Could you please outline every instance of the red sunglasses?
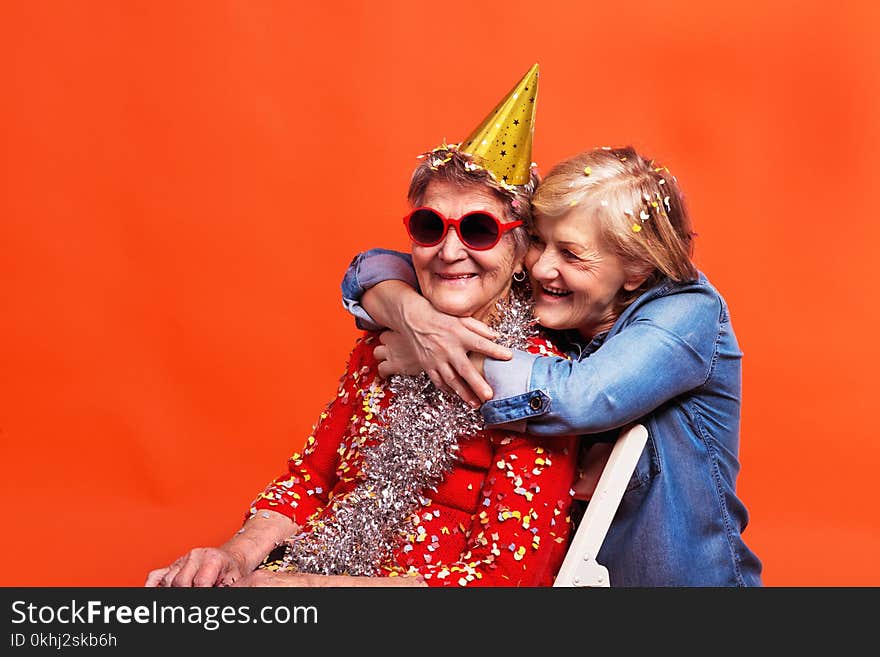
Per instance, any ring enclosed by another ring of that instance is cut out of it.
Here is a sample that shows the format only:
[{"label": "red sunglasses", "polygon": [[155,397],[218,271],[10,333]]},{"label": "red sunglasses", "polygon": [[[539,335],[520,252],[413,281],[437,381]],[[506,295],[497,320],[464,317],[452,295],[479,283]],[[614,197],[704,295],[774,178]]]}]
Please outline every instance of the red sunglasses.
[{"label": "red sunglasses", "polygon": [[426,207],[420,207],[411,211],[403,220],[410,239],[419,246],[428,247],[437,245],[444,239],[450,226],[454,227],[462,243],[469,249],[482,251],[493,248],[499,241],[505,232],[523,224],[518,220],[504,224],[496,216],[484,211],[469,212],[458,219],[449,219],[436,210]]}]

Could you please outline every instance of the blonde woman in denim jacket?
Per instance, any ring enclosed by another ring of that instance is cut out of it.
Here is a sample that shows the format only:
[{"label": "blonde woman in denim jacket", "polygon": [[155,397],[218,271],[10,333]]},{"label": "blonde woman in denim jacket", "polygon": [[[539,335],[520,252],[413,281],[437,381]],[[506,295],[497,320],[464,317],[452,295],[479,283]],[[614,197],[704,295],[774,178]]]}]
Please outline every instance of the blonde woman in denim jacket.
[{"label": "blonde woman in denim jacket", "polygon": [[737,492],[742,357],[724,299],[691,261],[693,232],[679,186],[670,172],[629,147],[593,149],[559,163],[541,182],[531,204],[536,212],[527,264],[538,317],[543,327],[558,332],[556,344],[567,344],[570,360],[506,350],[491,342],[492,332],[483,324],[438,313],[421,296],[407,255],[378,248],[356,256],[341,285],[345,304],[363,328],[389,327],[376,351],[381,373],[426,371],[437,385],[450,389],[480,408],[488,424],[544,436],[581,434],[585,475],[580,493],[585,499],[620,428],[636,422],[644,424],[650,436],[597,559],[609,568],[612,586],[761,586],[762,563],[742,539],[749,515]]}]

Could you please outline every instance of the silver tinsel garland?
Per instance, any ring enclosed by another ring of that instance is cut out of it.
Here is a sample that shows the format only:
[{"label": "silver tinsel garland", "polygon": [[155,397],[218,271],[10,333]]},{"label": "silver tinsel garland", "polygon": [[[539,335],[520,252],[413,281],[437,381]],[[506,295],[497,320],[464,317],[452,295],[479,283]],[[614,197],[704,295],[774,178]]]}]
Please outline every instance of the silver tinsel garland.
[{"label": "silver tinsel garland", "polygon": [[[416,376],[396,375],[389,379],[389,388],[395,394],[382,419],[385,425],[378,443],[363,450],[363,480],[350,492],[339,499],[330,500],[329,511],[312,520],[307,530],[288,539],[280,570],[328,575],[341,574],[364,576],[376,575],[379,567],[401,544],[406,533],[407,521],[417,509],[430,501],[424,495],[438,485],[452,468],[458,456],[459,440],[473,437],[484,428],[483,416],[457,396],[438,390],[424,373]],[[527,284],[514,283],[514,288],[508,298],[498,303],[490,325],[500,334],[498,343],[511,348],[525,348],[537,331]]]}]

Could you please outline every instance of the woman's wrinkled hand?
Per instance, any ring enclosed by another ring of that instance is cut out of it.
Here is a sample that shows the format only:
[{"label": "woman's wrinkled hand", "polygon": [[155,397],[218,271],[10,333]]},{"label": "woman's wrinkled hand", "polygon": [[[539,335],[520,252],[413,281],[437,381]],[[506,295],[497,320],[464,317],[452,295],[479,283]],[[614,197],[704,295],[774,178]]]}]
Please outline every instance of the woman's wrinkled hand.
[{"label": "woman's wrinkled hand", "polygon": [[262,569],[258,569],[237,580],[231,585],[234,587],[311,587],[316,585],[311,582],[312,576],[305,574],[273,571]]},{"label": "woman's wrinkled hand", "polygon": [[259,569],[236,581],[232,586],[239,587],[299,587],[314,588],[337,587],[355,588],[366,587],[426,587],[428,583],[420,576],[376,577],[360,576],[307,574],[303,573],[279,572]]},{"label": "woman's wrinkled hand", "polygon": [[144,587],[206,587],[231,585],[242,577],[242,564],[237,555],[221,548],[195,548],[168,566],[151,571],[145,583]]},{"label": "woman's wrinkled hand", "polygon": [[479,370],[469,358],[469,353],[478,353],[490,358],[509,360],[512,356],[512,351],[493,342],[498,336],[495,331],[479,320],[452,316],[435,310],[428,301],[417,295],[412,295],[403,307],[403,331],[385,331],[380,336],[381,345],[374,352],[379,364],[379,374],[385,378],[393,374],[412,374],[424,371],[438,388],[450,393],[454,393],[473,406],[478,407],[493,396],[493,391]]}]

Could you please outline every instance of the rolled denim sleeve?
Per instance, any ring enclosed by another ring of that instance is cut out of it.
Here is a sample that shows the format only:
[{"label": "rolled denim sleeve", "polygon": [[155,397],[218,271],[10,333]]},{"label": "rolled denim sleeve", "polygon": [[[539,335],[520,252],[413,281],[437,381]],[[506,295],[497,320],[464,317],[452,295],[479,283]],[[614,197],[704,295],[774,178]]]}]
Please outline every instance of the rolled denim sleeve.
[{"label": "rolled denim sleeve", "polygon": [[[683,312],[680,298],[675,304],[661,299],[651,302],[652,307],[607,339],[599,349],[583,360],[573,361],[555,357],[538,356],[532,358],[528,385],[523,389],[521,368],[526,365],[526,359],[495,361],[485,370],[487,381],[500,392],[511,393],[503,397],[498,394],[482,406],[482,413],[488,424],[526,421],[526,432],[536,435],[552,436],[595,433],[621,427],[646,415],[665,402],[706,382],[715,362],[720,308],[716,299],[692,295]],[[509,379],[510,386],[498,385]]]},{"label": "rolled denim sleeve", "polygon": [[343,278],[341,285],[343,307],[354,316],[357,327],[363,330],[380,330],[385,327],[379,326],[360,304],[363,294],[374,285],[387,280],[401,280],[418,291],[419,287],[412,263],[412,255],[387,249],[375,248],[358,254],[351,262]]},{"label": "rolled denim sleeve", "polygon": [[483,405],[481,409],[484,419],[488,425],[504,425],[503,429],[524,433],[527,418],[546,412],[543,408],[535,409],[529,405],[531,397],[546,398],[546,394],[538,390],[530,391],[531,372],[538,355],[518,350],[513,350],[513,358],[509,362],[486,358],[483,365],[484,376],[492,388],[495,399]]}]

